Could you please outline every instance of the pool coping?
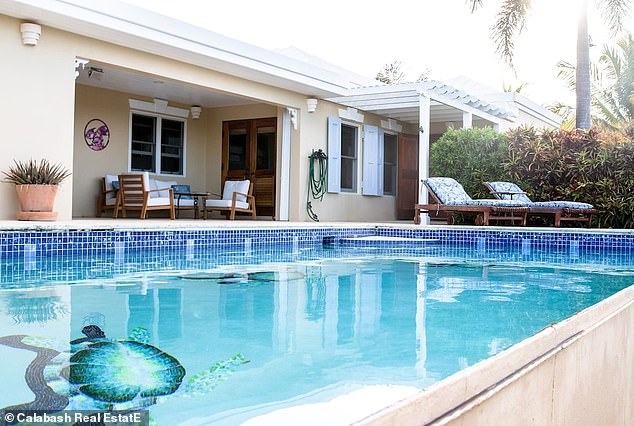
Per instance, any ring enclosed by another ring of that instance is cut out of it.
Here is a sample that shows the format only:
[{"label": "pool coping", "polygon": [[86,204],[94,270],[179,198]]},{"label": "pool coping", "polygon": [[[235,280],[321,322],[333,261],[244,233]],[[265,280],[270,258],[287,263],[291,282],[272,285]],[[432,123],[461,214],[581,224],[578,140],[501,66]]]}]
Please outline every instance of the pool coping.
[{"label": "pool coping", "polygon": [[13,231],[41,231],[46,230],[53,231],[108,230],[112,231],[137,229],[148,230],[177,230],[254,229],[273,228],[277,229],[300,228],[393,228],[409,230],[441,230],[474,231],[546,233],[562,233],[615,234],[634,235],[634,229],[588,228],[576,228],[489,226],[448,225],[441,224],[425,225],[416,225],[412,223],[400,221],[390,222],[307,222],[244,220],[227,221],[215,220],[194,220],[182,219],[178,220],[148,219],[144,220],[136,219],[74,219],[76,220],[51,222],[37,221],[24,221],[10,220],[0,221],[0,232]]}]

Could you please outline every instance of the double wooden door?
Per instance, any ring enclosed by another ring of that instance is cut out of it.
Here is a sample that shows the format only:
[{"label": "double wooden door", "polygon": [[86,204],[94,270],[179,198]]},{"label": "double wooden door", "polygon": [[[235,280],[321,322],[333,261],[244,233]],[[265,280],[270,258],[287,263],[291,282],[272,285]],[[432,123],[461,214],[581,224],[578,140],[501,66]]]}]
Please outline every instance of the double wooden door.
[{"label": "double wooden door", "polygon": [[277,119],[273,117],[259,119],[228,121],[223,122],[223,150],[222,173],[223,181],[230,180],[250,179],[254,184],[254,191],[257,215],[275,216],[275,185],[277,125]]}]

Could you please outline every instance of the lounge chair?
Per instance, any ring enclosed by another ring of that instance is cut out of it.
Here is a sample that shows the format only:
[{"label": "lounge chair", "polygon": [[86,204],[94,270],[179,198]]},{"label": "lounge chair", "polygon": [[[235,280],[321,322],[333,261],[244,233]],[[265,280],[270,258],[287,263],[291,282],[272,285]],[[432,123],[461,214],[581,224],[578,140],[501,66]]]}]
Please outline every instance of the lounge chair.
[{"label": "lounge chair", "polygon": [[415,216],[414,220],[416,224],[420,223],[420,213],[426,213],[437,216],[442,212],[448,213],[447,224],[454,223],[453,213],[476,213],[476,225],[489,225],[490,220],[517,222],[525,226],[529,209],[523,203],[512,200],[488,199],[472,199],[465,191],[461,184],[452,178],[444,177],[431,177],[423,180],[432,202],[425,204],[415,204]]},{"label": "lounge chair", "polygon": [[118,176],[119,186],[119,191],[113,216],[117,219],[119,210],[121,210],[122,215],[125,219],[128,210],[140,210],[140,219],[146,219],[148,210],[170,210],[170,219],[175,220],[175,214],[173,190],[171,187],[159,189],[150,189],[150,182],[148,172],[137,174],[124,174]]},{"label": "lounge chair", "polygon": [[533,202],[520,187],[513,183],[509,182],[484,182],[484,184],[496,198],[503,200],[514,200],[526,203],[530,209],[528,215],[554,215],[554,223],[555,227],[559,227],[562,221],[569,221],[584,222],[590,228],[592,215],[598,212],[591,204],[579,202],[565,201],[553,201]]},{"label": "lounge chair", "polygon": [[228,180],[224,182],[223,195],[210,193],[210,195],[222,198],[218,199],[206,199],[205,204],[205,220],[208,216],[208,212],[213,211],[219,211],[223,213],[227,219],[234,220],[236,212],[249,213],[252,219],[256,220],[256,213],[255,198],[253,195],[253,183],[248,180],[234,181]]}]

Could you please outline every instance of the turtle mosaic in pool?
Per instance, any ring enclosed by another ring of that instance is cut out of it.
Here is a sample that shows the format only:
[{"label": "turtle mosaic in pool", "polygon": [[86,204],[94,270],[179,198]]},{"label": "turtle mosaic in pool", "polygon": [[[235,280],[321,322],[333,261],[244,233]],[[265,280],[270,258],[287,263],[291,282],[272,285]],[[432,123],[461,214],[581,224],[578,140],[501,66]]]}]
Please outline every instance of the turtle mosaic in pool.
[{"label": "turtle mosaic in pool", "polygon": [[634,262],[631,251],[579,250],[577,245],[548,247],[530,246],[438,245],[433,238],[414,244],[369,244],[366,236],[330,245],[237,246],[214,249],[191,247],[53,259],[24,257],[2,262],[0,296],[0,374],[3,379],[1,408],[76,409],[149,409],[151,419],[159,425],[186,424],[241,424],[282,408],[326,401],[361,388],[378,385],[398,386],[415,392],[529,337],[551,323],[560,321],[634,283]]}]

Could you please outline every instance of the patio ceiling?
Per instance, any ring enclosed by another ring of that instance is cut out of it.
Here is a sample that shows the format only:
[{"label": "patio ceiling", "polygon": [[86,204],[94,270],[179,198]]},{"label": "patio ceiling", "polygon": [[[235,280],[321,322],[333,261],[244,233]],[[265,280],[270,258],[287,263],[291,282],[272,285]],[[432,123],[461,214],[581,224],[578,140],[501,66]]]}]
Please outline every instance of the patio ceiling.
[{"label": "patio ceiling", "polygon": [[473,114],[473,120],[485,120],[495,124],[504,120],[513,121],[515,117],[515,113],[439,81],[426,81],[425,82],[385,85],[350,89],[347,96],[329,98],[328,100],[350,107],[384,116],[410,124],[419,125],[420,109],[420,98],[421,94],[430,98],[430,122],[462,122],[464,112]]},{"label": "patio ceiling", "polygon": [[250,104],[256,101],[237,96],[214,91],[209,89],[174,81],[167,79],[122,69],[104,64],[90,61],[84,68],[79,67],[79,75],[75,81],[79,84],[127,93],[138,96],[163,99],[186,105],[198,105],[204,107],[220,107]]}]

